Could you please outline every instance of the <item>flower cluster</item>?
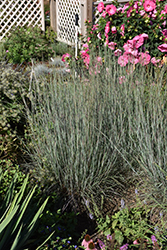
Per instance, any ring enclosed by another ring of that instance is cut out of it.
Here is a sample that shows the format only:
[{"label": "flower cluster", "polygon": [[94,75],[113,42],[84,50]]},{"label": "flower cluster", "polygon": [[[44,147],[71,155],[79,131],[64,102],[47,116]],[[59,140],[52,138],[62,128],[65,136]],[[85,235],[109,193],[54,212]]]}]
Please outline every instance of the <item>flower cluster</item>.
[{"label": "flower cluster", "polygon": [[[105,6],[103,2],[99,2],[97,9],[99,13],[99,20],[97,24],[93,25],[93,29],[90,25],[90,21],[86,21],[89,41],[88,39],[85,49],[81,51],[81,55],[87,68],[88,68],[90,60],[89,53],[91,46],[94,46],[104,48],[106,45],[109,49],[113,50],[115,55],[118,56],[118,62],[121,66],[125,66],[129,62],[133,64],[139,63],[144,66],[151,62],[156,66],[162,62],[161,60],[164,55],[167,51],[167,29],[165,29],[166,25],[167,9],[167,5],[165,5],[163,0],[146,0],[142,1],[131,1],[126,4],[122,7],[117,3]],[[123,48],[125,52],[121,56]]]}]

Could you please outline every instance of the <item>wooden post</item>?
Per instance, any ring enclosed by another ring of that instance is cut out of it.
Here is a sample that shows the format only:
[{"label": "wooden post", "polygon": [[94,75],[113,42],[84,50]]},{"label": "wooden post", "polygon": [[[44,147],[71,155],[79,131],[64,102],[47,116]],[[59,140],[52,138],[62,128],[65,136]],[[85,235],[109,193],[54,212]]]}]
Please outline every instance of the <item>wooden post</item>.
[{"label": "wooden post", "polygon": [[41,8],[42,22],[42,30],[45,31],[45,19],[44,6],[44,0],[41,0]]},{"label": "wooden post", "polygon": [[56,1],[54,0],[50,0],[50,23],[52,28],[54,32],[57,32],[57,23],[56,8]]}]

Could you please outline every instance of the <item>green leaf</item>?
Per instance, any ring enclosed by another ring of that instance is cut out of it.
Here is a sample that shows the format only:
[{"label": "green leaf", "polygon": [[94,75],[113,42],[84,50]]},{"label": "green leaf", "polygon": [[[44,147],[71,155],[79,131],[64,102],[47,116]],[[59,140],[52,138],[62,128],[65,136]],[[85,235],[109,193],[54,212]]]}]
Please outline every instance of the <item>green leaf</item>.
[{"label": "green leaf", "polygon": [[118,222],[118,220],[114,220],[112,223],[112,227],[114,230]]},{"label": "green leaf", "polygon": [[118,230],[116,230],[115,233],[115,239],[119,244],[120,245],[121,245],[124,239],[122,232]]}]

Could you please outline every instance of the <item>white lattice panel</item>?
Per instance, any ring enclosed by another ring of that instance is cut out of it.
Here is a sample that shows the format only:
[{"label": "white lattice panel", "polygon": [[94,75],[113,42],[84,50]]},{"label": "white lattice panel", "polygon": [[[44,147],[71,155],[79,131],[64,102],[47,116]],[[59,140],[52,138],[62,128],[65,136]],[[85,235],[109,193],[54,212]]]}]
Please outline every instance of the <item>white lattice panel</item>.
[{"label": "white lattice panel", "polygon": [[9,35],[11,30],[17,28],[15,27],[27,25],[37,26],[44,30],[44,9],[43,0],[0,0],[0,39],[1,41],[4,37]]},{"label": "white lattice panel", "polygon": [[80,0],[57,0],[57,6],[56,4],[57,14],[57,36],[59,41],[64,42],[70,45],[74,45],[75,43],[75,37],[76,33],[75,24],[75,14],[78,14],[79,18],[79,25],[78,32],[81,32],[81,5]]}]

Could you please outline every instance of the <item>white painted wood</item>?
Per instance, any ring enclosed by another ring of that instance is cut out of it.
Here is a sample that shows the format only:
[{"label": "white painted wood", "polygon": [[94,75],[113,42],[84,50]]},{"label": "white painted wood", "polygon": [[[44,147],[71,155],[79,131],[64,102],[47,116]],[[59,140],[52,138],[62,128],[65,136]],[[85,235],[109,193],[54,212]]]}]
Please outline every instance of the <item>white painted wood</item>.
[{"label": "white painted wood", "polygon": [[0,3],[0,41],[4,38],[11,34],[11,30],[12,30],[19,26],[23,26],[27,24],[29,27],[30,25],[39,27],[43,30],[45,30],[44,9],[44,0],[1,0]]}]

